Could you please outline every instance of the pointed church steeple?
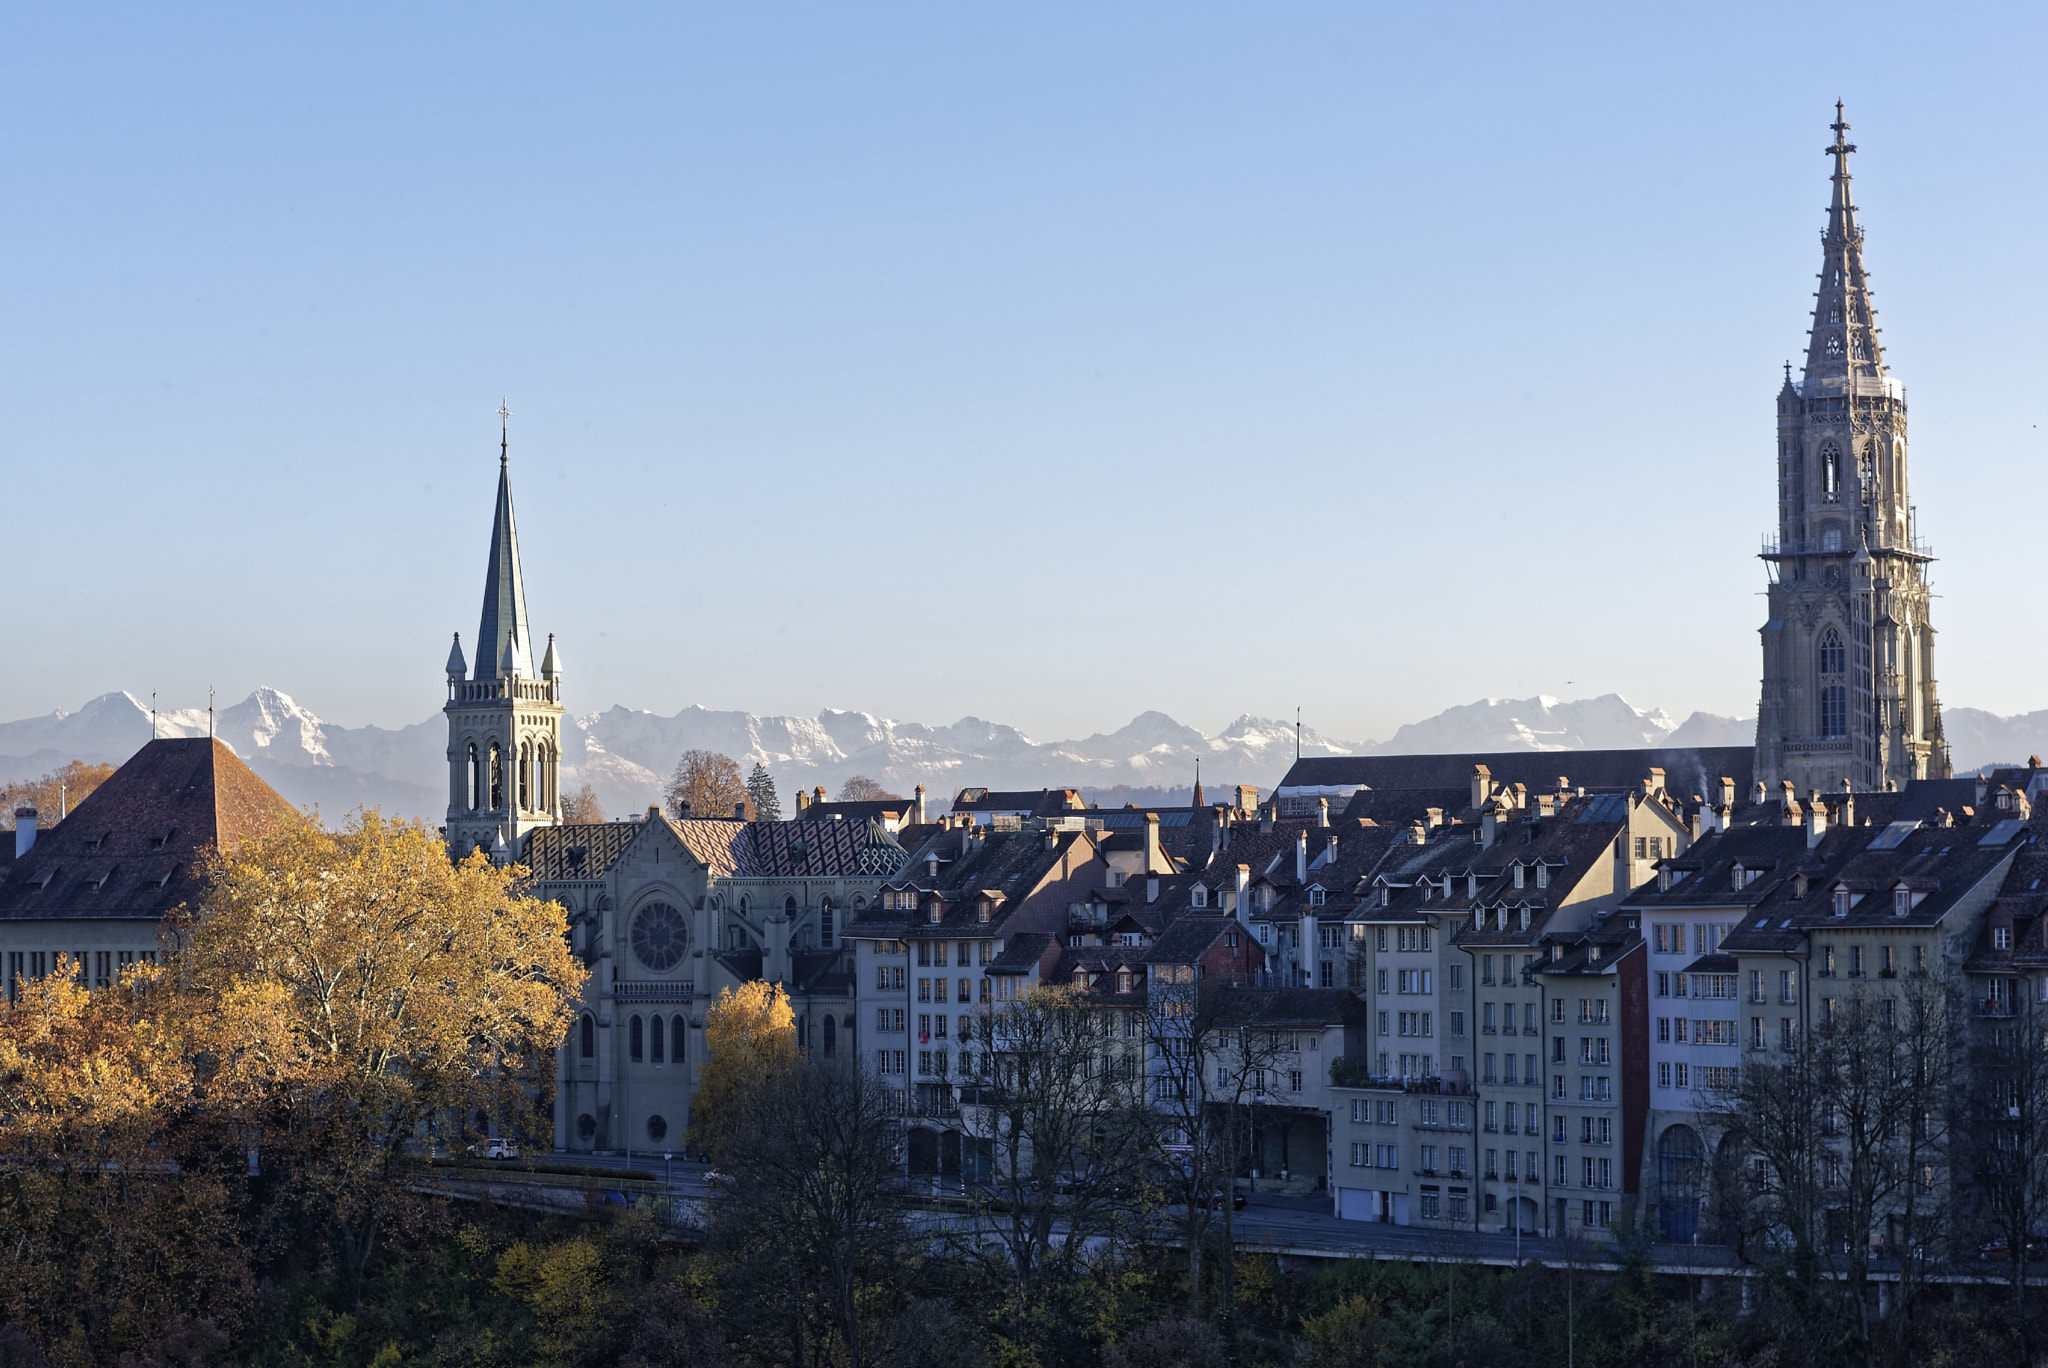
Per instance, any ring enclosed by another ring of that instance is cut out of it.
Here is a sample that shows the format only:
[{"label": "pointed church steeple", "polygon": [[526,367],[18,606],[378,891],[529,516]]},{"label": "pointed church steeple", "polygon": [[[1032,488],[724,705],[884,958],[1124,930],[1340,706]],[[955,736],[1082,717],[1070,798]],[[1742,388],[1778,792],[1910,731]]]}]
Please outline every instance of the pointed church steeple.
[{"label": "pointed church steeple", "polygon": [[522,662],[525,643],[530,639],[509,476],[508,409],[501,402],[501,467],[476,654],[475,679],[488,679],[506,672],[504,663],[508,658]]},{"label": "pointed church steeple", "polygon": [[1832,198],[1824,238],[1824,250],[1801,392],[1807,398],[1848,395],[1885,396],[1886,380],[1880,337],[1862,255],[1863,232],[1852,193],[1849,157],[1858,149],[1844,138],[1850,127],[1843,117],[1843,104],[1838,100],[1833,143],[1823,150],[1834,159]]}]

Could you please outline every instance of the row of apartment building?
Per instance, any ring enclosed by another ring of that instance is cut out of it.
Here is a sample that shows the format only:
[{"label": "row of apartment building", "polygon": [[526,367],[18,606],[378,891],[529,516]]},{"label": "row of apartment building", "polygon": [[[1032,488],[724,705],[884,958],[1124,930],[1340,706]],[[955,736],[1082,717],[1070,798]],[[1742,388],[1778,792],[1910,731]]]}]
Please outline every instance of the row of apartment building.
[{"label": "row of apartment building", "polygon": [[[1976,1020],[2012,1011],[2030,951],[2044,968],[2032,806],[2046,777],[2034,767],[1981,780],[1925,781],[1895,793],[1793,796],[1727,777],[1680,795],[1654,752],[1583,753],[1569,761],[1595,783],[1535,782],[1529,768],[1558,756],[1429,757],[1438,780],[1452,761],[1472,770],[1458,786],[1377,787],[1330,777],[1330,761],[1303,761],[1273,799],[1149,813],[1084,809],[1069,795],[964,796],[953,815],[919,832],[904,868],[845,929],[867,1055],[902,1087],[913,1172],[973,1174],[975,1145],[958,1120],[960,1085],[976,1068],[962,1029],[980,1007],[1041,983],[1081,987],[1127,1022],[1111,1034],[1160,1088],[1172,1071],[1143,1019],[1165,985],[1190,975],[1227,989],[1228,1015],[1285,1044],[1256,1060],[1245,1171],[1322,1186],[1338,1216],[1421,1226],[1587,1236],[1649,1218],[1675,1238],[1697,1233],[1724,1138],[1714,1118],[1747,1061],[1775,1057],[1855,992],[1880,995],[1916,981],[1950,984]],[[1613,784],[1619,764],[1643,770],[1632,784]]]}]

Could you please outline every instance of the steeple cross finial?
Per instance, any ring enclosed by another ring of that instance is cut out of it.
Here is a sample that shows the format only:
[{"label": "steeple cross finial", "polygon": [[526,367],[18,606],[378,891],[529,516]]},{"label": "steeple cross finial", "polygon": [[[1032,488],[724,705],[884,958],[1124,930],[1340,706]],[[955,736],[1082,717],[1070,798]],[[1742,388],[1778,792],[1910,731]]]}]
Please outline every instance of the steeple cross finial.
[{"label": "steeple cross finial", "polygon": [[501,418],[501,465],[508,463],[508,447],[509,417],[512,411],[508,408],[508,398],[501,396],[501,406],[496,412]]}]

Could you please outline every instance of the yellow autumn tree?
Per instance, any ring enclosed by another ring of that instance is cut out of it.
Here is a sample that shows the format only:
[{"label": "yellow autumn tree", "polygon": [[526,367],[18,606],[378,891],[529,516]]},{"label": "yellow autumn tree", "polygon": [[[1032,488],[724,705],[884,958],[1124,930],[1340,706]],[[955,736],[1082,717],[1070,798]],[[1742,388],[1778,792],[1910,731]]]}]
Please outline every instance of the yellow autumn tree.
[{"label": "yellow autumn tree", "polygon": [[22,1325],[55,1365],[108,1363],[172,1328],[181,1317],[234,1328],[254,1290],[247,1228],[236,1216],[247,1190],[231,1162],[246,1141],[242,1123],[277,1078],[298,1072],[295,1045],[280,1032],[279,995],[257,985],[212,1002],[179,995],[156,966],[136,965],[118,987],[88,993],[62,957],[52,975],[19,986],[17,1002],[0,1006],[0,1269],[0,1321]]},{"label": "yellow autumn tree", "polygon": [[389,821],[368,809],[337,833],[300,818],[210,861],[207,894],[180,922],[181,949],[174,962],[180,992],[226,1002],[259,988],[277,995],[285,1035],[298,1051],[290,1078],[276,1078],[252,1124],[250,1143],[275,1156],[304,1202],[330,1216],[345,1297],[352,1296],[380,1237],[418,1216],[424,1202],[401,1178],[407,1158],[432,1131],[459,1141],[469,1128],[514,1134],[548,1127],[536,1114],[546,1104],[556,1051],[587,973],[569,952],[564,911],[521,892],[524,869],[493,866],[480,852],[453,864],[438,833],[418,823]]},{"label": "yellow autumn tree", "polygon": [[795,1067],[798,1057],[793,1010],[782,986],[756,980],[724,991],[706,1013],[704,1039],[708,1057],[700,1069],[692,1103],[688,1142],[692,1149],[717,1159],[740,1125],[743,1105],[751,1090]]}]

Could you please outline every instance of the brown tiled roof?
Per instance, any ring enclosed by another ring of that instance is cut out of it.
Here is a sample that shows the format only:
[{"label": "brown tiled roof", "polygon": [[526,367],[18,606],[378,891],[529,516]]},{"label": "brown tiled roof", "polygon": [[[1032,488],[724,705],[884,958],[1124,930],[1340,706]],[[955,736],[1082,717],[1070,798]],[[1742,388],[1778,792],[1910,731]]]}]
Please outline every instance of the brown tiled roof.
[{"label": "brown tiled roof", "polygon": [[39,835],[26,856],[9,862],[0,885],[0,918],[15,920],[99,918],[157,918],[184,903],[197,901],[203,889],[196,873],[209,850],[232,849],[248,837],[271,831],[293,816],[295,810],[219,740],[166,738],[150,741],[54,828]]},{"label": "brown tiled roof", "polygon": [[1754,763],[1752,746],[1669,749],[1529,751],[1455,755],[1391,755],[1305,758],[1298,760],[1281,781],[1281,788],[1362,785],[1375,789],[1449,789],[1465,785],[1467,799],[1474,765],[1486,764],[1496,786],[1523,783],[1532,791],[1552,791],[1561,775],[1575,788],[1628,788],[1638,785],[1652,767],[1665,769],[1669,788],[1684,795],[1698,791],[1702,781],[1715,784],[1722,776],[1735,779],[1738,803],[1748,803]]}]

